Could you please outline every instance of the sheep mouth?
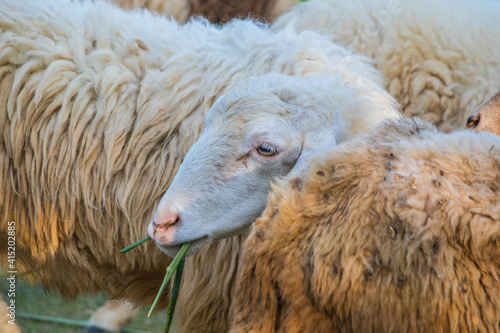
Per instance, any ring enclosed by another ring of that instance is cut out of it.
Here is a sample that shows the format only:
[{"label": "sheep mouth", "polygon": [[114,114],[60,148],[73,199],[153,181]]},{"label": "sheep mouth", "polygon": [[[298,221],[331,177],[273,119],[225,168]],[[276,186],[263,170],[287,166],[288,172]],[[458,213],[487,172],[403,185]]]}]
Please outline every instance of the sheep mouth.
[{"label": "sheep mouth", "polygon": [[206,235],[192,240],[188,240],[180,242],[176,242],[175,244],[158,244],[158,245],[162,251],[166,253],[168,255],[174,257],[180,249],[183,244],[188,242],[192,243],[186,253],[186,256],[189,256],[199,251],[200,248],[208,241],[209,237],[210,236]]}]

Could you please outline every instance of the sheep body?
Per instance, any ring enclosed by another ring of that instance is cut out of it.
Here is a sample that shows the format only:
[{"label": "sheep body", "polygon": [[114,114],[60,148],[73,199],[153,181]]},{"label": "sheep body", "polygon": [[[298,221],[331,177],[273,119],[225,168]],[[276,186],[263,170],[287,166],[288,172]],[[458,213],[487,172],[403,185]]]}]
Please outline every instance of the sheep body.
[{"label": "sheep body", "polygon": [[498,331],[500,314],[500,248],[499,244],[500,226],[500,138],[486,132],[458,131],[448,134],[440,133],[427,123],[407,119],[383,124],[372,134],[343,145],[315,163],[303,177],[278,182],[263,215],[255,224],[244,246],[244,254],[238,284],[233,332],[304,332],[341,332]]},{"label": "sheep body", "polygon": [[[16,262],[18,270],[30,278],[40,280],[48,290],[58,289],[65,297],[73,297],[80,293],[104,292],[115,298],[123,298],[141,304],[150,303],[155,295],[169,261],[151,242],[125,255],[117,251],[145,236],[146,228],[161,197],[168,187],[183,157],[202,131],[206,114],[216,99],[244,79],[273,72],[300,77],[322,72],[336,73],[354,82],[382,82],[382,78],[368,61],[312,32],[297,34],[290,30],[272,33],[264,26],[251,21],[235,21],[223,27],[213,26],[200,19],[182,26],[146,11],[126,12],[108,3],[13,0],[0,2],[0,199],[0,251],[7,251],[6,222],[15,220],[17,227]],[[179,299],[180,327],[189,331],[224,331],[230,321],[234,279],[244,235],[210,244],[186,263],[183,293]],[[394,102],[381,90],[373,89],[373,94],[383,93],[389,104]]]},{"label": "sheep body", "polygon": [[315,30],[329,37],[333,40],[374,59],[377,67],[382,73],[386,81],[387,88],[400,104],[406,116],[418,116],[437,125],[440,130],[447,131],[458,128],[463,128],[468,114],[484,101],[496,93],[500,88],[500,39],[493,33],[500,30],[498,15],[500,11],[500,2],[492,1],[445,0],[437,2],[430,0],[419,1],[405,0],[356,0],[352,1],[332,0],[311,0],[299,4],[283,15],[273,25],[275,29],[280,29],[291,23],[298,31]]},{"label": "sheep body", "polygon": [[246,0],[190,0],[190,16],[202,16],[207,18],[213,23],[229,21],[231,18],[238,17],[240,18],[249,17],[266,21],[273,21],[282,14],[293,6],[297,2],[294,0],[254,0],[250,1]]}]

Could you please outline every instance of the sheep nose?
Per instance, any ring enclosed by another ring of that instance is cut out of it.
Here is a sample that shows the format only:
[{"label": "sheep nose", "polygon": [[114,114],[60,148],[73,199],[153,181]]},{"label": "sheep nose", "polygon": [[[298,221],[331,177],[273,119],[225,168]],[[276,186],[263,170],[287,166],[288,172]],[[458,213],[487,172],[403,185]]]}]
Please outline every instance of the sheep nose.
[{"label": "sheep nose", "polygon": [[155,216],[153,223],[154,232],[156,233],[157,230],[162,230],[166,229],[179,222],[180,222],[180,218],[179,214],[172,212],[170,212],[166,214],[161,214],[161,216]]},{"label": "sheep nose", "polygon": [[467,119],[466,127],[469,128],[474,129],[479,125],[480,119],[480,113],[476,113],[472,115]]}]

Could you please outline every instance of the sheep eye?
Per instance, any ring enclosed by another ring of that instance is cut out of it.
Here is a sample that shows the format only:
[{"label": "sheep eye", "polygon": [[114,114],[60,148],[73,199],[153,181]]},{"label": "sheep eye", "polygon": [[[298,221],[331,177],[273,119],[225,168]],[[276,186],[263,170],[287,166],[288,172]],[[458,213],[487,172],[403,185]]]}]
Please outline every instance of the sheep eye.
[{"label": "sheep eye", "polygon": [[257,151],[260,155],[268,157],[276,155],[278,153],[277,149],[267,144],[263,144],[256,148]]}]

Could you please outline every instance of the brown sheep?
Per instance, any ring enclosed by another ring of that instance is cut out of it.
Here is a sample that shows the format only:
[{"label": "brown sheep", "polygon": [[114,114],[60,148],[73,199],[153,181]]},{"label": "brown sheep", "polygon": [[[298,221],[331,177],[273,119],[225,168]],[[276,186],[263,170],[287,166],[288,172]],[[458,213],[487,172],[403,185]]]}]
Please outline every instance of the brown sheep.
[{"label": "brown sheep", "polygon": [[434,127],[417,120],[389,121],[372,135],[341,146],[311,168],[307,177],[281,181],[276,185],[264,214],[255,224],[245,244],[235,303],[234,332],[499,332],[500,325],[500,139],[490,133],[477,133],[462,130],[448,134],[438,133]]},{"label": "brown sheep", "polygon": [[189,0],[190,8],[189,16],[202,16],[207,18],[214,23],[224,23],[234,17],[250,17],[270,22],[275,20],[276,18],[289,9],[298,1],[294,0],[223,0]]},{"label": "brown sheep", "polygon": [[500,92],[499,92],[488,100],[476,108],[471,116],[467,120],[466,128],[473,129],[479,131],[488,131],[500,136]]},{"label": "brown sheep", "polygon": [[269,22],[275,19],[294,5],[297,0],[198,0],[109,0],[125,9],[144,8],[170,17],[171,16],[181,23],[185,23],[191,16],[202,16],[207,18],[213,23],[224,23],[235,17],[242,18],[250,17],[256,19]]}]

